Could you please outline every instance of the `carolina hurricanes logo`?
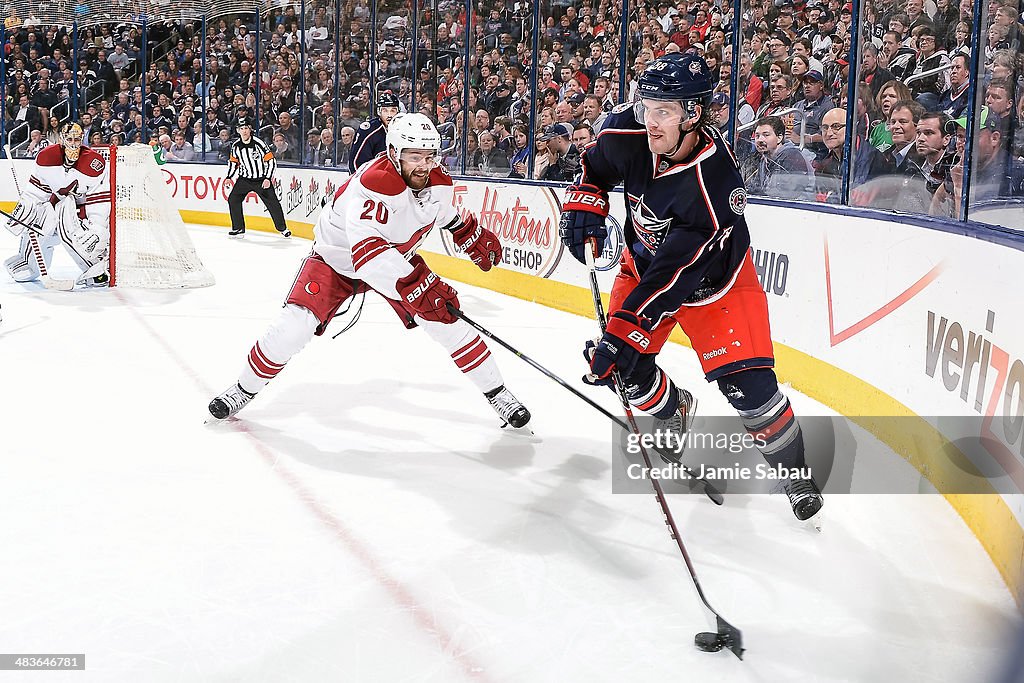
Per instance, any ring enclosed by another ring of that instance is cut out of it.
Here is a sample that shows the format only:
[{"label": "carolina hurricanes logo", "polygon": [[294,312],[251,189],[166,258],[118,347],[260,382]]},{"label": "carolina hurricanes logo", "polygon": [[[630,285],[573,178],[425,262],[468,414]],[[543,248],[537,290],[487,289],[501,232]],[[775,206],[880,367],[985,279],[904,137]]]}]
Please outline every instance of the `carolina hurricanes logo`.
[{"label": "carolina hurricanes logo", "polygon": [[313,281],[309,281],[305,286],[305,292],[311,295],[315,295],[319,293],[321,289],[319,283]]},{"label": "carolina hurricanes logo", "polygon": [[660,219],[644,201],[644,196],[636,197],[632,195],[627,195],[630,206],[631,221],[638,238],[650,253],[654,254],[662,242],[671,223],[671,219]]}]

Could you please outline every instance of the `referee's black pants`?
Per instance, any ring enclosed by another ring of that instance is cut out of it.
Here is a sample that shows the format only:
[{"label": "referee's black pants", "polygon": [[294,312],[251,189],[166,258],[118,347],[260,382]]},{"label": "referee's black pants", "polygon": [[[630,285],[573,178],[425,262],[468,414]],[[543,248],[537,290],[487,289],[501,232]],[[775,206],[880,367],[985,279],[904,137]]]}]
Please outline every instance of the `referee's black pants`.
[{"label": "referee's black pants", "polygon": [[282,233],[287,227],[283,210],[272,183],[270,187],[265,189],[262,186],[263,179],[236,178],[228,199],[232,230],[244,230],[245,226],[243,211],[243,203],[247,195],[251,192],[257,194],[266,206],[277,230]]}]

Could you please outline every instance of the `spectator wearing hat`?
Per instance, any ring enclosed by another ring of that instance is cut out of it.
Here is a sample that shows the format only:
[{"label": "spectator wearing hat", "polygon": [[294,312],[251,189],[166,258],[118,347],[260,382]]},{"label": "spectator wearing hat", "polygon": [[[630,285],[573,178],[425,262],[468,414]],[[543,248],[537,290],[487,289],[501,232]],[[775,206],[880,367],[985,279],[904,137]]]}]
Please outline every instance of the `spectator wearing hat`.
[{"label": "spectator wearing hat", "polygon": [[728,104],[728,96],[724,91],[713,94],[709,107],[713,123],[721,133],[725,134],[728,128],[729,118],[730,114]]},{"label": "spectator wearing hat", "polygon": [[[823,143],[821,132],[821,124],[823,116],[836,105],[833,99],[825,93],[824,79],[820,71],[810,70],[804,76],[802,86],[803,99],[795,103],[795,107],[798,111],[796,122],[791,133],[791,141],[813,152],[817,158],[828,152]],[[801,130],[804,135],[801,140]]]},{"label": "spectator wearing hat", "polygon": [[291,233],[286,223],[282,207],[273,186],[273,175],[276,169],[275,156],[267,144],[254,135],[251,120],[241,119],[235,124],[240,138],[230,146],[227,178],[233,180],[234,184],[228,198],[228,202],[232,225],[228,236],[237,237],[243,236],[245,232],[245,224],[242,206],[247,195],[254,192],[265,204],[273,220],[276,229],[285,237],[290,237]]},{"label": "spectator wearing hat", "polygon": [[794,4],[791,0],[784,0],[779,7],[776,19],[776,31],[785,35],[791,42],[797,39],[798,36],[796,18],[796,10]]},{"label": "spectator wearing hat", "polygon": [[539,179],[548,181],[567,182],[573,179],[580,169],[580,152],[571,141],[573,127],[567,123],[561,122],[556,122],[545,128],[538,140],[547,144],[548,165]]},{"label": "spectator wearing hat", "polygon": [[281,79],[281,88],[274,97],[274,105],[277,112],[283,112],[291,110],[296,105],[297,97],[296,92],[293,86],[291,75],[285,74]]},{"label": "spectator wearing hat", "polygon": [[566,103],[569,104],[572,109],[572,122],[578,122],[582,119],[584,114],[582,105],[584,104],[586,96],[583,92],[575,92],[566,97]]},{"label": "spectator wearing hat", "polygon": [[1011,159],[1008,154],[1005,142],[1008,131],[1008,122],[997,114],[987,106],[982,106],[975,139],[972,166],[971,201],[985,201],[999,197],[1020,196],[1021,190],[1019,179],[1022,175],[1020,162]]}]

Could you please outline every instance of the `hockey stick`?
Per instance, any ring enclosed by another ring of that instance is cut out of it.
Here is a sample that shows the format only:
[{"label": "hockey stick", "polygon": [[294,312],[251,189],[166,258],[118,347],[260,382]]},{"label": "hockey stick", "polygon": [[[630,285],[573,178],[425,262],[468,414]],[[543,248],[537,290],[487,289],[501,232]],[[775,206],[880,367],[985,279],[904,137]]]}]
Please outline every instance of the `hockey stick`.
[{"label": "hockey stick", "polygon": [[[742,660],[743,650],[741,632],[724,619],[721,615],[710,606],[698,579],[695,568],[686,549],[669,507],[659,480],[650,476],[650,481],[663,514],[664,521],[683,558],[689,572],[692,583],[706,611],[706,617],[717,631],[697,633],[695,637],[695,644],[700,650],[714,652],[726,647]],[[603,335],[607,325],[596,274],[595,262],[597,247],[597,241],[592,239],[585,250],[586,261],[589,271],[590,287],[594,302],[595,312]],[[620,376],[617,371],[613,371],[613,383],[622,403],[632,432],[639,436],[640,432],[634,417]],[[649,455],[638,438],[641,455],[648,470],[654,469]]]},{"label": "hockey stick", "polygon": [[[35,257],[40,273],[40,280],[47,289],[63,291],[72,291],[76,283],[72,280],[61,280],[52,278],[49,274],[37,235],[42,233],[38,228],[16,218],[9,213],[0,211],[5,216],[29,230],[28,236],[30,248]],[[21,197],[22,193],[13,162],[13,158],[9,144],[5,143],[4,148],[18,197]]]},{"label": "hockey stick", "polygon": [[[557,383],[619,426],[623,430],[630,431],[630,427],[627,423],[598,404],[556,375],[470,318],[462,311],[449,304],[448,309],[452,314],[461,319],[489,339],[495,342],[543,374]],[[705,479],[697,476],[695,472],[684,465],[680,465],[681,470],[689,477],[686,481],[692,487],[699,485],[711,501],[718,505],[723,505],[724,499],[721,492]]]}]

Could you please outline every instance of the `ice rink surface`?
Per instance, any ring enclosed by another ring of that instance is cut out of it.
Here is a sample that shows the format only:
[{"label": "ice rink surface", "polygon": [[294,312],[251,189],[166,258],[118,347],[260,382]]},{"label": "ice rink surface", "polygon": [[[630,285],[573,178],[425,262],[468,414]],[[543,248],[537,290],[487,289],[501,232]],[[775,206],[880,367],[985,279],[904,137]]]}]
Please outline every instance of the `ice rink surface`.
[{"label": "ice rink surface", "polygon": [[[491,343],[508,385],[533,411],[533,438],[504,433],[483,397],[455,370],[448,355],[419,331],[404,331],[386,303],[370,295],[360,323],[337,339],[317,338],[234,421],[204,426],[207,401],[234,381],[253,342],[275,315],[310,242],[256,232],[231,242],[223,229],[192,226],[189,231],[217,286],[193,291],[95,290],[65,293],[16,284],[0,273],[0,420],[0,653],[86,653],[85,672],[0,674],[0,681],[502,681],[755,681],[764,682],[989,681],[1019,621],[1010,595],[983,549],[942,497],[936,496],[828,496],[822,534],[799,527],[782,497],[731,495],[720,509],[701,496],[671,495],[671,506],[711,603],[745,634],[746,659],[695,651],[692,636],[708,627],[653,495],[612,495],[611,429],[607,419],[519,360]],[[614,396],[582,385],[581,341],[594,334],[595,322],[454,282],[467,313],[616,412]],[[674,346],[663,354],[665,368],[699,395],[703,414],[732,414],[715,387],[705,383],[691,350]],[[789,389],[797,415],[831,415],[826,407]],[[69,266],[57,266],[55,276],[74,276]]]}]

